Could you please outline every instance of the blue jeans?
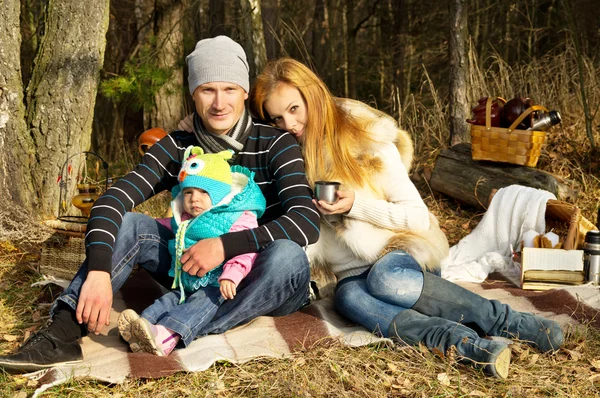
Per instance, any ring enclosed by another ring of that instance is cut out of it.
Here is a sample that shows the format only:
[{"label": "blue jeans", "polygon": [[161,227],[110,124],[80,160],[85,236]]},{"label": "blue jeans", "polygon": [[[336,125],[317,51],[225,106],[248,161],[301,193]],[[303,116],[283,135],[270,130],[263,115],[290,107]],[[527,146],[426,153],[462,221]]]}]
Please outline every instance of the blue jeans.
[{"label": "blue jeans", "polygon": [[[213,333],[221,333],[262,315],[279,316],[290,314],[308,303],[309,269],[308,261],[304,252],[300,246],[290,240],[276,240],[261,250],[250,273],[244,278],[238,287],[236,297],[221,304],[214,315],[201,327],[197,327],[199,313],[187,306],[190,310],[182,315],[178,312],[185,322],[185,327],[168,327],[184,337],[188,335],[190,341],[195,337]],[[117,237],[112,258],[111,281],[113,292],[118,291],[126,281],[136,264],[144,268],[158,281],[169,287],[173,278],[168,277],[168,272],[171,266],[171,257],[168,250],[168,241],[174,237],[173,233],[154,219],[146,215],[138,213],[126,213]],[[58,299],[75,310],[81,288],[87,275],[87,263],[85,260],[67,288]]]},{"label": "blue jeans", "polygon": [[163,295],[143,311],[141,316],[153,324],[158,324],[177,332],[180,335],[183,345],[188,346],[198,334],[199,330],[204,326],[213,318],[221,304],[225,301],[222,296],[218,287],[208,286],[191,293],[186,293],[185,303],[179,304],[181,295],[179,290],[173,290]]},{"label": "blue jeans", "polygon": [[405,309],[410,309],[416,303],[420,296],[423,288],[423,275],[421,267],[412,256],[401,250],[397,250],[389,253],[378,260],[371,268],[360,275],[346,278],[338,283],[334,299],[336,308],[341,314],[351,320],[380,335],[388,337],[388,330],[395,316]]}]

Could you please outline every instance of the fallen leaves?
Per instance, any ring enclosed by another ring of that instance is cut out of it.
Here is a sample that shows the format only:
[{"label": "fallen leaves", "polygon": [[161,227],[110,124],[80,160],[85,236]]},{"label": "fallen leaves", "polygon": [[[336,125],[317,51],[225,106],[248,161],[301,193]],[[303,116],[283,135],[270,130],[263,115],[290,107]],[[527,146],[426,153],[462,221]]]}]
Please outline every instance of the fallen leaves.
[{"label": "fallen leaves", "polygon": [[450,380],[450,378],[447,373],[440,373],[437,375],[437,379],[440,383],[441,384],[445,386],[449,386],[451,385]]}]

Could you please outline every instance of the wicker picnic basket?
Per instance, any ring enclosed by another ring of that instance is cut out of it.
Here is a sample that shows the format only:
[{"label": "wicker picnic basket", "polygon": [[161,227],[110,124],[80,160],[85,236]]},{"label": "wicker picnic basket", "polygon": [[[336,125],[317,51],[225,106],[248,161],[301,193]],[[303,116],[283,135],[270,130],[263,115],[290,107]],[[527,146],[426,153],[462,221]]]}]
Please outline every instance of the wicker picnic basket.
[{"label": "wicker picnic basket", "polygon": [[45,243],[42,248],[39,270],[43,275],[49,275],[68,280],[71,280],[85,259],[85,243],[84,238],[72,237],[67,236]]},{"label": "wicker picnic basket", "polygon": [[515,129],[527,116],[536,111],[543,111],[547,112],[547,109],[540,105],[535,105],[529,108],[518,117],[509,128],[495,127],[491,126],[491,109],[493,101],[497,100],[505,103],[506,101],[499,97],[488,97],[486,104],[486,118],[485,125],[479,125],[471,124],[471,134],[472,156],[473,160],[484,160],[522,165],[531,167],[535,167],[539,158],[542,147],[545,141],[545,132],[541,131],[525,130]]},{"label": "wicker picnic basket", "polygon": [[546,231],[553,230],[560,236],[564,236],[563,249],[569,250],[582,248],[584,243],[586,233],[591,230],[596,229],[595,225],[581,215],[580,209],[575,205],[557,200],[548,200],[546,206]]}]

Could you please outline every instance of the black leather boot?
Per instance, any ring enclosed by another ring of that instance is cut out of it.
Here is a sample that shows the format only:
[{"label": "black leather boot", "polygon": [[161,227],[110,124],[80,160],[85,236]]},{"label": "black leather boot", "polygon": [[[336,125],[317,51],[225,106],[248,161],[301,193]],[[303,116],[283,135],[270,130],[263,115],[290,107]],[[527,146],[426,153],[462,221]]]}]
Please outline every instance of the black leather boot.
[{"label": "black leather boot", "polygon": [[511,307],[496,300],[488,300],[456,284],[427,272],[424,273],[423,290],[413,309],[423,314],[435,317],[439,317],[461,323],[474,329],[488,336],[498,336],[508,338],[516,338],[522,340],[544,352],[549,352],[557,350],[562,346],[564,339],[562,329],[557,322],[530,313],[514,311]]},{"label": "black leather boot", "polygon": [[482,367],[487,374],[495,377],[507,378],[511,353],[509,347],[505,342],[490,340],[479,337],[475,331],[459,323],[436,317],[431,317],[409,309],[401,312],[394,318],[388,331],[389,337],[396,337],[411,345],[422,343],[430,349],[437,349],[445,353],[454,345],[461,361],[471,363],[478,367]]},{"label": "black leather boot", "polygon": [[75,363],[84,360],[78,340],[87,334],[86,325],[79,325],[76,320],[75,311],[66,304],[59,302],[51,324],[42,328],[27,340],[16,353],[0,357],[0,368],[13,372],[33,371],[65,364]]},{"label": "black leather boot", "polygon": [[10,371],[33,371],[65,364],[75,363],[83,360],[82,350],[77,340],[67,341],[62,340],[54,336],[46,329],[42,329],[25,342],[21,348],[15,354],[4,356],[0,356],[0,368]]}]

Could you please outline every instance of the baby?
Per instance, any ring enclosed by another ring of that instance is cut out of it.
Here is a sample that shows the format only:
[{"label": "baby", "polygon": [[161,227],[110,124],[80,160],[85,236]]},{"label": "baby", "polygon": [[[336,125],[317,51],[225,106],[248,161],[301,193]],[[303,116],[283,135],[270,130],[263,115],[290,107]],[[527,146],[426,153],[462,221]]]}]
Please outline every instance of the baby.
[{"label": "baby", "polygon": [[118,326],[121,337],[128,342],[133,352],[147,352],[161,356],[167,356],[180,341],[186,346],[190,344],[202,327],[212,319],[221,304],[227,299],[234,299],[238,285],[251,269],[257,253],[249,253],[233,257],[201,277],[184,272],[180,259],[184,251],[202,239],[215,238],[225,233],[258,227],[257,218],[264,214],[266,200],[254,180],[254,173],[241,166],[231,166],[226,162],[233,156],[229,150],[214,154],[204,154],[201,147],[188,147],[184,156],[185,160],[178,176],[179,185],[173,188],[171,205],[173,218],[156,220],[174,232],[175,237],[169,241],[169,251],[172,257],[172,264],[169,275],[174,277],[172,290],[161,297],[139,315],[132,309],[125,310],[119,317]]}]

